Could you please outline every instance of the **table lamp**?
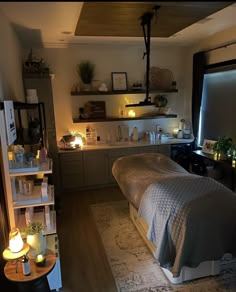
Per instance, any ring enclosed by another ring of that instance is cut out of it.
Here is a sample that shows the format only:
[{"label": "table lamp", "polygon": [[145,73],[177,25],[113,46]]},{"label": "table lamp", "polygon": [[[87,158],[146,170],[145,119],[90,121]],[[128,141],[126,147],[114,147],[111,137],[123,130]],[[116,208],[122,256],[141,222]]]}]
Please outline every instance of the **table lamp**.
[{"label": "table lamp", "polygon": [[3,258],[6,260],[14,260],[19,258],[26,254],[29,251],[30,247],[28,244],[23,242],[20,232],[18,228],[14,228],[10,231],[9,236],[9,247],[4,250],[3,253]]}]

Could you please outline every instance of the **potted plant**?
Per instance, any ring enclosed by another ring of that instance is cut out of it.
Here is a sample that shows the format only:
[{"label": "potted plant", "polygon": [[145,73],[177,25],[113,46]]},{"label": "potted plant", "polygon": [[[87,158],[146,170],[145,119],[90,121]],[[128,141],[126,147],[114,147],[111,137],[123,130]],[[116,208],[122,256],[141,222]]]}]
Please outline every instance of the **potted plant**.
[{"label": "potted plant", "polygon": [[228,152],[231,147],[233,143],[232,139],[231,137],[223,136],[222,137],[218,137],[220,138],[214,143],[213,148],[214,153],[217,157],[216,156],[216,160],[225,159],[227,158]]},{"label": "potted plant", "polygon": [[89,90],[92,82],[94,78],[95,72],[94,73],[95,67],[95,65],[89,61],[83,61],[79,63],[77,67],[77,72],[80,78],[84,85],[85,89],[85,90]]},{"label": "potted plant", "polygon": [[168,101],[165,95],[156,95],[154,99],[155,106],[158,107],[159,107],[159,113],[163,114],[163,113],[165,114],[166,113],[168,109],[167,110],[166,106],[168,103]]},{"label": "potted plant", "polygon": [[44,227],[41,221],[33,221],[29,223],[28,223],[25,229],[24,230],[26,236],[26,240],[30,247],[29,256],[29,257],[34,258],[36,258],[38,254],[45,254],[46,244],[43,234]]}]

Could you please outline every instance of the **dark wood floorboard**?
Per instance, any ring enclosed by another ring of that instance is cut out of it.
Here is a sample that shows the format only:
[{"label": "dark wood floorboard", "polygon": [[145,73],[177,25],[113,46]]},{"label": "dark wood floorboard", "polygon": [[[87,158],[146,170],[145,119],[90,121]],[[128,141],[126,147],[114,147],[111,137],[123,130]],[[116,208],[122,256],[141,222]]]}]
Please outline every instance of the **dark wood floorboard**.
[{"label": "dark wood floorboard", "polygon": [[75,292],[116,292],[117,290],[101,239],[98,233],[89,205],[94,204],[125,199],[118,187],[110,187],[101,189],[80,191],[62,194],[60,200],[60,209],[57,218],[57,224],[60,252],[60,258],[62,277],[62,291]]}]

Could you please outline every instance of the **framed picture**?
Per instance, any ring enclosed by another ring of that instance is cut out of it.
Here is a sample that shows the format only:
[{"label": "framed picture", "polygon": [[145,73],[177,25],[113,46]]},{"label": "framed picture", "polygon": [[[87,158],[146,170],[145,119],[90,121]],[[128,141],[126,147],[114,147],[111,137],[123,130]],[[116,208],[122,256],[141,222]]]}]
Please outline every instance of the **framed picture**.
[{"label": "framed picture", "polygon": [[127,73],[125,72],[113,72],[111,73],[112,83],[112,91],[126,91],[128,90],[127,77]]},{"label": "framed picture", "polygon": [[210,154],[213,154],[214,153],[213,148],[213,147],[216,142],[217,141],[204,139],[203,147],[202,148],[202,152]]}]

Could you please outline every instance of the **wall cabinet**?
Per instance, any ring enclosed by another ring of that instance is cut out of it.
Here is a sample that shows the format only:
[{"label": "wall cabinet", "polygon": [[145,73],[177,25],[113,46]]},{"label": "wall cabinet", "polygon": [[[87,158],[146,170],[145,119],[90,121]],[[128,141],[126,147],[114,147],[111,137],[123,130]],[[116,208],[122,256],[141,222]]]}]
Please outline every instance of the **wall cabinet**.
[{"label": "wall cabinet", "polygon": [[[45,195],[42,194],[41,182],[43,177],[47,176],[50,182],[49,176],[52,175],[52,159],[48,159],[45,163],[39,163],[39,161],[29,167],[24,165],[16,167],[13,161],[8,160],[8,148],[6,136],[6,132],[5,119],[3,110],[0,110],[0,133],[1,149],[0,153],[1,159],[1,169],[4,179],[4,188],[8,213],[10,228],[18,227],[24,237],[25,235],[23,231],[28,222],[37,221],[41,221],[45,227],[43,232],[46,238],[49,237],[46,241],[51,241],[51,238],[57,237],[56,222],[56,212],[54,206],[55,202],[54,189],[53,185],[48,184]],[[61,286],[61,279],[59,253],[55,249],[56,245],[51,244],[50,247],[53,251],[57,253],[57,261],[53,270],[49,275],[49,284],[52,289],[59,289]]]}]

